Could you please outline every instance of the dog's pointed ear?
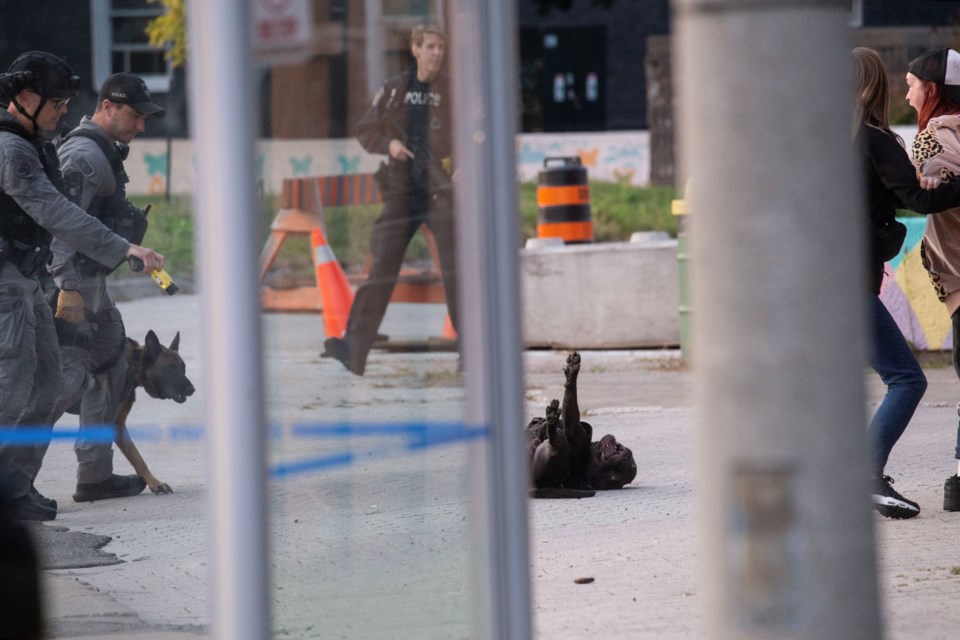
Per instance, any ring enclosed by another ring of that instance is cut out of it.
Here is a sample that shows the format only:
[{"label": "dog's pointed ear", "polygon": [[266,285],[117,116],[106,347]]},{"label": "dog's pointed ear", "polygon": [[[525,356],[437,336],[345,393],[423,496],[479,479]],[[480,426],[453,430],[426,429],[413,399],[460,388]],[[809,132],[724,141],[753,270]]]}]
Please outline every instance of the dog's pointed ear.
[{"label": "dog's pointed ear", "polygon": [[180,336],[179,330],[169,346],[169,349],[173,351],[178,351]]},{"label": "dog's pointed ear", "polygon": [[146,336],[144,346],[141,354],[141,358],[144,363],[147,364],[154,362],[160,355],[162,347],[158,338],[153,330],[149,330]]}]

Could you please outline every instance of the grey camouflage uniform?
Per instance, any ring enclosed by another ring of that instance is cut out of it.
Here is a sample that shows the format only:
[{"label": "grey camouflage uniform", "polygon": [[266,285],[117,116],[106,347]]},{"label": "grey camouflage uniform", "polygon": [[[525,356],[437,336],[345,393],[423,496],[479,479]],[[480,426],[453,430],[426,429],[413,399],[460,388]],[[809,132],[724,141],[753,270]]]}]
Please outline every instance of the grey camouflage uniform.
[{"label": "grey camouflage uniform", "polygon": [[[49,421],[61,386],[61,363],[52,312],[43,295],[38,278],[25,278],[11,261],[0,264],[0,428],[20,430],[30,427],[53,430]],[[54,235],[69,242],[74,249],[105,263],[115,264],[123,260],[130,245],[62,195],[45,174],[37,151],[30,143],[13,133],[0,130],[0,190],[11,196],[30,217]],[[46,442],[19,446],[11,443],[0,443],[0,470],[6,473],[10,499],[26,496],[40,468],[49,437],[47,432]],[[0,111],[0,119],[15,120],[7,111]]]},{"label": "grey camouflage uniform", "polygon": [[[76,252],[62,240],[54,238],[51,244],[53,260],[49,270],[58,288],[78,290],[84,302],[86,318],[77,329],[92,338],[88,349],[74,345],[61,345],[63,384],[53,421],[79,403],[81,435],[73,446],[78,459],[77,484],[94,484],[109,479],[113,472],[111,442],[91,442],[82,437],[85,429],[114,423],[120,407],[120,400],[127,381],[128,366],[123,354],[125,331],[121,316],[106,288],[106,274],[79,270],[74,260]],[[109,161],[95,141],[79,136],[67,139],[58,149],[63,175],[79,174],[82,183],[79,206],[87,211],[94,198],[112,196],[117,188],[117,181]],[[102,129],[84,115],[79,126],[109,141]]]}]

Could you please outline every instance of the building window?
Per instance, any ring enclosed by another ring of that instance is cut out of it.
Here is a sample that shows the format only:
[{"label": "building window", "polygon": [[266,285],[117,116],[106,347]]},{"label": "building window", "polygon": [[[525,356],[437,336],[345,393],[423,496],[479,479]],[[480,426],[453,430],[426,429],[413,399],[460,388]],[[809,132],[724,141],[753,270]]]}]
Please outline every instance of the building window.
[{"label": "building window", "polygon": [[852,0],[850,23],[850,26],[854,28],[861,28],[864,26],[863,21],[863,0]]},{"label": "building window", "polygon": [[422,18],[426,18],[430,15],[431,9],[431,0],[383,0],[383,12],[384,16],[417,16]]},{"label": "building window", "polygon": [[170,89],[170,67],[164,56],[164,49],[148,45],[145,29],[150,20],[162,14],[165,8],[158,3],[151,3],[147,0],[92,0],[91,5],[93,39],[93,89],[97,90],[108,75],[119,72],[133,73],[143,78],[151,92],[164,93]]},{"label": "building window", "polygon": [[435,22],[443,26],[444,0],[364,0],[365,22],[368,51],[366,68],[368,92],[372,97],[384,79],[398,73],[410,65],[409,37],[412,27],[420,23]]}]

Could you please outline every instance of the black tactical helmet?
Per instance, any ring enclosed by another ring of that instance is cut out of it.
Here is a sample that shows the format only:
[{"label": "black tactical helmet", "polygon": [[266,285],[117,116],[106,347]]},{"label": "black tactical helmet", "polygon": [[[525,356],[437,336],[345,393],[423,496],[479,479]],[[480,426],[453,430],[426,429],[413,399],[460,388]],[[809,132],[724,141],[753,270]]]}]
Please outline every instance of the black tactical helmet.
[{"label": "black tactical helmet", "polygon": [[64,60],[50,53],[39,51],[30,51],[19,56],[11,65],[7,73],[14,82],[12,93],[16,93],[21,89],[26,88],[37,93],[44,98],[67,98],[76,96],[79,92],[79,78]]}]

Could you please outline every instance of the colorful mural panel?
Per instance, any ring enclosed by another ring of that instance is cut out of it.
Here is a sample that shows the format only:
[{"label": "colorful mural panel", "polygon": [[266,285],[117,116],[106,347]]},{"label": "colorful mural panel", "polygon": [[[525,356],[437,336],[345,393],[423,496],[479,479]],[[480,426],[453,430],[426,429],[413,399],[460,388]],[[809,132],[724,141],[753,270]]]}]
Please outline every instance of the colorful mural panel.
[{"label": "colorful mural panel", "polygon": [[[575,156],[587,167],[590,181],[613,182],[641,186],[649,184],[650,168],[649,135],[646,131],[563,134],[525,134],[517,136],[517,174],[520,181],[536,181],[546,157]],[[283,179],[313,175],[337,175],[375,172],[384,157],[368,154],[354,139],[323,139],[319,140],[262,140],[258,146],[257,181],[262,184],[267,192],[280,193]],[[126,166],[130,181],[126,190],[132,195],[158,194],[166,192],[167,166],[169,161],[171,193],[191,193],[194,185],[194,167],[191,141],[183,139],[172,140],[169,154],[166,140],[143,139],[134,142]]]},{"label": "colorful mural panel", "polygon": [[881,294],[881,298],[909,342],[916,350],[948,350],[952,348],[951,321],[943,304],[938,300],[920,258],[920,246],[926,223],[926,217],[899,218],[907,227],[908,231],[901,253],[888,263]]},{"label": "colorful mural panel", "polygon": [[649,183],[650,167],[649,133],[645,131],[624,131],[618,132],[553,134],[525,134],[517,136],[517,166],[518,176],[521,181],[535,181],[544,166],[544,160],[549,157],[579,157],[581,162],[588,170],[588,176],[591,181],[612,182],[644,187]]}]

